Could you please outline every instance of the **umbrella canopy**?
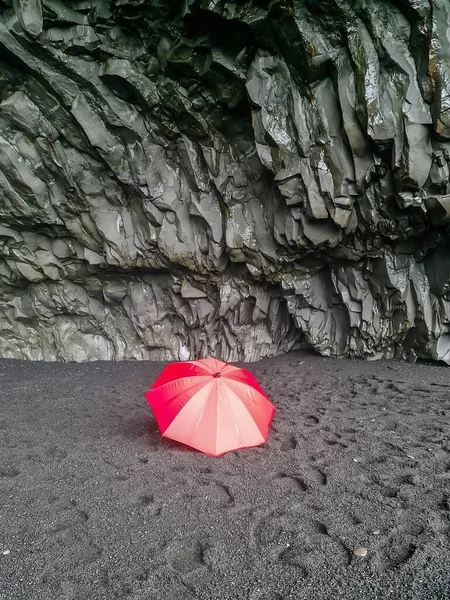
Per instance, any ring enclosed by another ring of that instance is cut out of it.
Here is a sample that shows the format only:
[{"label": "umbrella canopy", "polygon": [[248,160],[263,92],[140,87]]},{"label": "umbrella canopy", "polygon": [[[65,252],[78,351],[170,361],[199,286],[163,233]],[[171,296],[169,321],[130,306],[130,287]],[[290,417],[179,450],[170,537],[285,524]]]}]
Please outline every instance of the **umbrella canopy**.
[{"label": "umbrella canopy", "polygon": [[212,358],[202,360],[174,363],[166,367],[146,396],[155,416],[163,436],[183,443],[213,456],[218,456],[232,450],[260,445],[266,440],[271,420],[275,409],[252,374],[247,371]]}]

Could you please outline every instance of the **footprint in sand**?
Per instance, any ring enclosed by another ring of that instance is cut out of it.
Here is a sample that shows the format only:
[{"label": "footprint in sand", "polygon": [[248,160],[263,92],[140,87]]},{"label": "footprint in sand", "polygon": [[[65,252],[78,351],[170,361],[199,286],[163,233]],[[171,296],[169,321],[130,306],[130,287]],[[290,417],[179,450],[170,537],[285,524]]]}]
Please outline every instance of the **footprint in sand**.
[{"label": "footprint in sand", "polygon": [[13,467],[1,467],[0,470],[0,478],[13,478],[19,475],[21,473],[20,472],[17,468]]},{"label": "footprint in sand", "polygon": [[296,494],[300,491],[301,492],[305,492],[308,490],[308,486],[301,476],[293,474],[289,474],[282,472],[274,474],[273,481],[276,485],[278,489],[282,489],[286,493],[291,493]]},{"label": "footprint in sand", "polygon": [[228,486],[217,481],[203,481],[201,484],[201,493],[203,498],[208,500],[208,502],[220,508],[224,508],[228,507],[234,503],[234,497],[229,487]]},{"label": "footprint in sand", "polygon": [[45,453],[47,456],[59,462],[63,460],[68,457],[68,452],[65,450],[56,446],[52,446],[46,450]]},{"label": "footprint in sand", "polygon": [[204,546],[198,541],[194,541],[190,545],[176,541],[169,545],[166,550],[165,555],[168,562],[172,569],[181,574],[186,574],[201,568],[206,568],[206,565],[204,557]]},{"label": "footprint in sand", "polygon": [[[384,547],[378,550],[379,559],[377,561],[381,570],[387,570],[398,569],[411,560],[414,556],[417,549],[421,544],[421,536],[426,532],[423,526],[419,523],[412,521],[405,515],[400,514],[398,518],[403,521],[406,517],[406,522],[401,526],[390,534]],[[410,513],[414,516],[415,512]]]},{"label": "footprint in sand", "polygon": [[304,423],[308,426],[316,425],[319,424],[319,418],[315,416],[311,415],[309,415],[304,419]]},{"label": "footprint in sand", "polygon": [[250,600],[283,600],[283,597],[279,594],[275,592],[256,592],[256,593],[250,595]]},{"label": "footprint in sand", "polygon": [[265,553],[270,546],[276,546],[280,543],[289,541],[293,535],[293,524],[289,522],[288,518],[284,512],[276,513],[272,512],[262,517],[255,523],[252,534],[252,540],[254,545],[264,553]]},{"label": "footprint in sand", "polygon": [[294,436],[295,435],[290,435],[285,438],[280,447],[281,451],[286,452],[295,449],[297,446],[297,442]]},{"label": "footprint in sand", "polygon": [[153,494],[143,494],[139,499],[138,505],[142,513],[143,511],[147,515],[154,516],[158,516],[161,512],[162,509],[159,503],[155,501]]},{"label": "footprint in sand", "polygon": [[272,482],[278,487],[280,486],[287,492],[297,493],[300,492],[312,492],[319,487],[327,485],[328,479],[326,474],[321,470],[313,467],[299,473],[294,473],[276,472],[271,478]]},{"label": "footprint in sand", "polygon": [[317,486],[323,486],[327,485],[328,479],[326,474],[320,469],[313,468],[310,469],[305,477],[306,481],[312,486],[316,487]]},{"label": "footprint in sand", "polygon": [[327,564],[333,562],[336,566],[347,567],[350,563],[350,557],[347,550],[340,541],[335,539],[329,535],[326,525],[318,521],[304,523],[301,531],[297,536],[294,543],[285,548],[278,556],[278,561],[298,568],[298,576],[307,577],[309,572],[315,570],[318,564],[323,563]]},{"label": "footprint in sand", "polygon": [[78,507],[76,502],[72,500],[68,501],[62,500],[58,500],[58,502],[53,505],[54,519],[48,527],[47,532],[51,535],[57,534],[68,529],[81,529],[85,523],[89,520],[89,514]]},{"label": "footprint in sand", "polygon": [[385,564],[385,569],[397,569],[410,560],[414,555],[417,548],[416,544],[411,541],[406,540],[392,539],[387,550],[384,562]]},{"label": "footprint in sand", "polygon": [[308,576],[308,570],[306,566],[305,555],[301,548],[296,545],[294,546],[289,546],[279,554],[278,559],[281,563],[288,565],[297,569],[296,577],[306,579]]},{"label": "footprint in sand", "polygon": [[324,437],[324,441],[326,445],[331,446],[335,446],[339,445],[340,447],[347,448],[348,446],[342,440],[342,436],[336,432],[330,431],[330,428],[323,428],[326,433]]}]

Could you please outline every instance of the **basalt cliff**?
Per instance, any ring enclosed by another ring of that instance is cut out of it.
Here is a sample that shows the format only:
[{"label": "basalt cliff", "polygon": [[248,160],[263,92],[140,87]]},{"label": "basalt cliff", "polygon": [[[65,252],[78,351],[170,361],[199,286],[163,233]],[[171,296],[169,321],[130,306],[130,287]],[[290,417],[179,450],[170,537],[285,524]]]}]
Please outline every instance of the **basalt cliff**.
[{"label": "basalt cliff", "polygon": [[0,0],[0,356],[48,360],[139,359],[176,360],[215,355],[226,360],[252,360],[306,346],[328,356],[428,358],[450,362],[450,2],[441,0]]}]

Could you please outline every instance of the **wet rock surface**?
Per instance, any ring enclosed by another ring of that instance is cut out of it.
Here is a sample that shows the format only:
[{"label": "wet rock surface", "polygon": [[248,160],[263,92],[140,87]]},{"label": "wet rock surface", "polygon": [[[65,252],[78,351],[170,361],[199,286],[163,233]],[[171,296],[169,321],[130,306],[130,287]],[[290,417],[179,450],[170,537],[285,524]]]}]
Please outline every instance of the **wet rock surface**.
[{"label": "wet rock surface", "polygon": [[226,360],[252,360],[308,345],[327,356],[418,357],[450,361],[450,242],[448,232],[450,220],[450,10],[447,0],[350,0],[219,1],[79,0],[0,0],[0,357],[77,360],[133,358],[163,360],[195,358],[212,353]]}]

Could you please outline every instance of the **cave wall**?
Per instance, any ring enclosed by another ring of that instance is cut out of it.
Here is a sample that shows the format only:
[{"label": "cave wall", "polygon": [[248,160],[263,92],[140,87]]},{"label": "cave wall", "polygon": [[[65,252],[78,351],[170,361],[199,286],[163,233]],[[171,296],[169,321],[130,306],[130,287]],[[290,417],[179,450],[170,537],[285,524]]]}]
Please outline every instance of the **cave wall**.
[{"label": "cave wall", "polygon": [[450,361],[450,24],[449,0],[153,0],[0,0],[0,356],[50,360],[135,359],[178,360],[214,354],[226,360],[253,360],[306,345],[327,356],[419,357]]}]

